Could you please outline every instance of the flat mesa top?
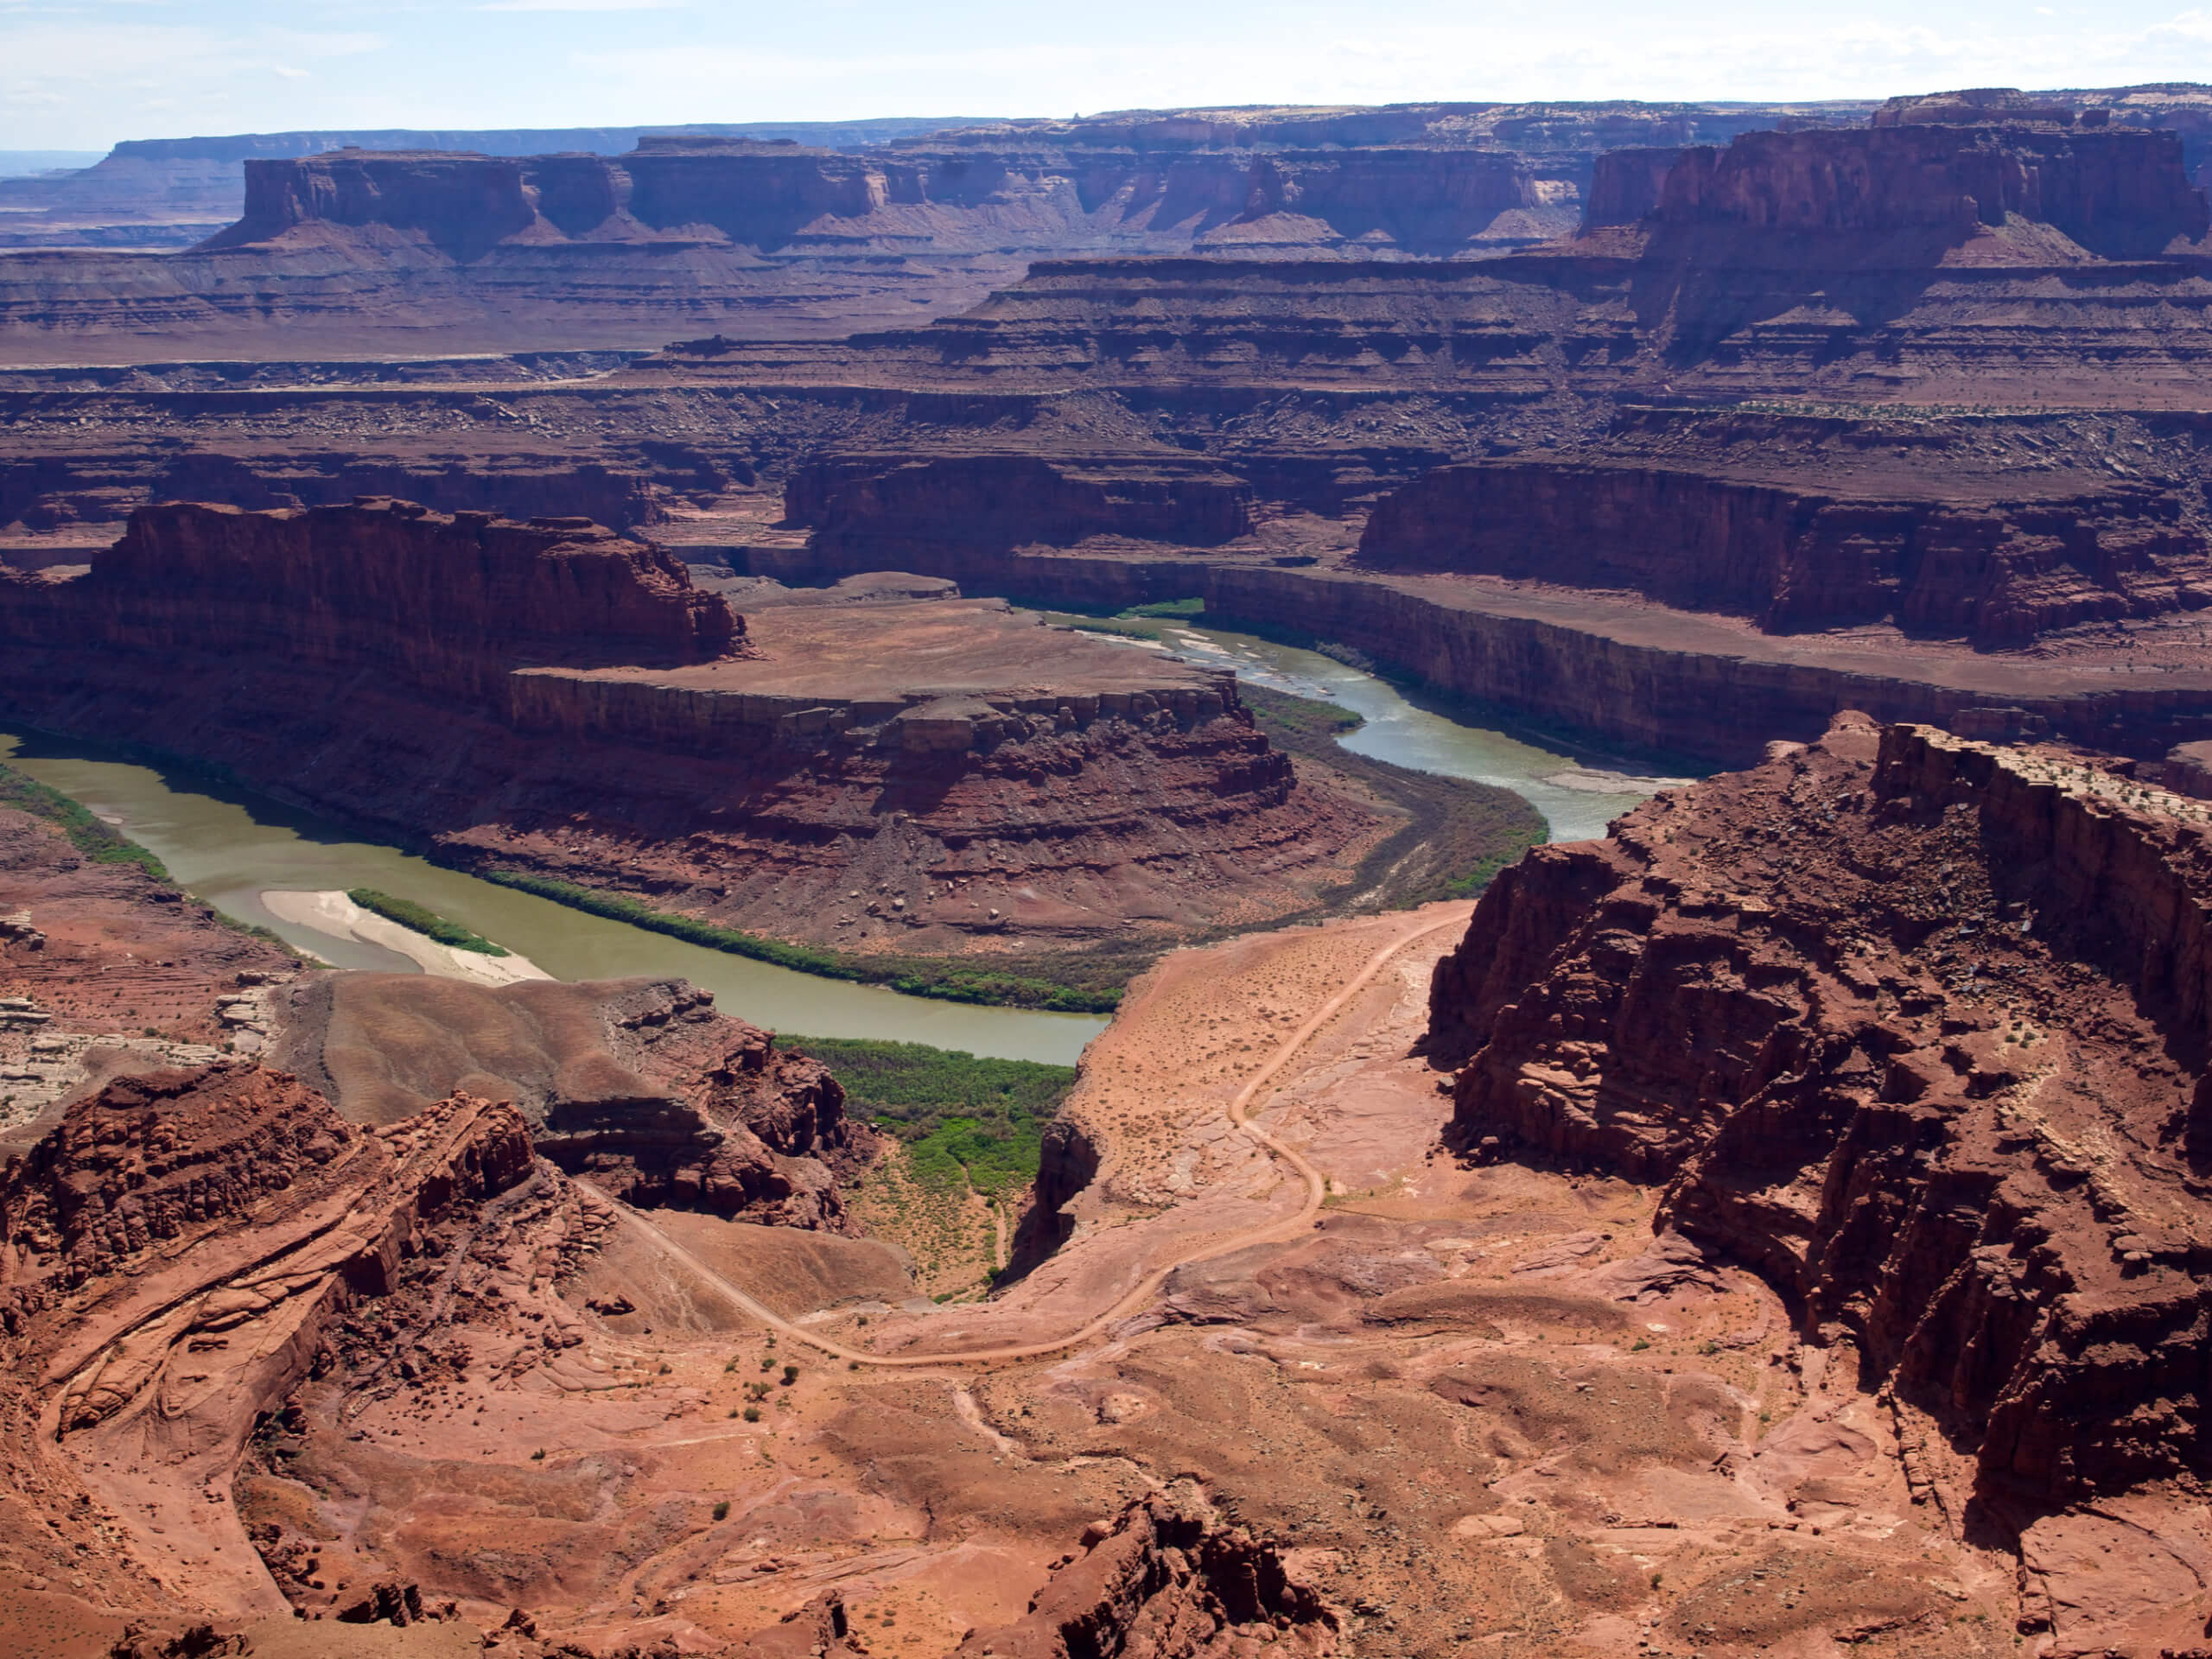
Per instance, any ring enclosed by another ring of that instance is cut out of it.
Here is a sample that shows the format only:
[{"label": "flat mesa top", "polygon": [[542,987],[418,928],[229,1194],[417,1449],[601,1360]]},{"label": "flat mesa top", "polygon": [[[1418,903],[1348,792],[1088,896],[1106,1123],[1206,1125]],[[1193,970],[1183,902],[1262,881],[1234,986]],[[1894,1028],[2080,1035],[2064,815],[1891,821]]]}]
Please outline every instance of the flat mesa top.
[{"label": "flat mesa top", "polygon": [[834,607],[773,607],[747,613],[747,634],[760,657],[667,669],[615,668],[586,671],[591,677],[635,680],[696,689],[854,700],[938,695],[1048,692],[1076,696],[1213,688],[1219,674],[1157,652],[1046,625],[1035,613],[1010,608],[998,599],[875,602]]}]

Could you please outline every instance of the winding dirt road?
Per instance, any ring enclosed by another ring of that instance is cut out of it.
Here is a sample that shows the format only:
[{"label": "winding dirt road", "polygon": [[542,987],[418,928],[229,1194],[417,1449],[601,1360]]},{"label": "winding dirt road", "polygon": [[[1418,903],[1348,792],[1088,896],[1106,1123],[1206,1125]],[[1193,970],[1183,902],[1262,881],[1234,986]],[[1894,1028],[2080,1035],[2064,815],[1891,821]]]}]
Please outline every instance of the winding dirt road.
[{"label": "winding dirt road", "polygon": [[873,1367],[912,1368],[940,1364],[1020,1361],[1058,1352],[1090,1341],[1148,1305],[1171,1275],[1183,1268],[1262,1243],[1288,1238],[1306,1230],[1322,1206],[1327,1192],[1326,1177],[1304,1156],[1258,1126],[1251,1119],[1251,1105],[1301,1048],[1375,978],[1395,955],[1421,939],[1445,929],[1466,925],[1462,913],[1424,925],[1373,952],[1355,975],[1287,1038],[1231,1098],[1227,1109],[1231,1122],[1300,1174],[1307,1190],[1298,1212],[1281,1220],[1237,1230],[1177,1256],[1155,1269],[1132,1289],[1078,1328],[1052,1340],[994,1348],[888,1356],[845,1345],[796,1325],[741,1289],[660,1230],[644,1214],[610,1197],[618,1221],[686,1267],[747,1316],[799,1343],[839,1358]]}]

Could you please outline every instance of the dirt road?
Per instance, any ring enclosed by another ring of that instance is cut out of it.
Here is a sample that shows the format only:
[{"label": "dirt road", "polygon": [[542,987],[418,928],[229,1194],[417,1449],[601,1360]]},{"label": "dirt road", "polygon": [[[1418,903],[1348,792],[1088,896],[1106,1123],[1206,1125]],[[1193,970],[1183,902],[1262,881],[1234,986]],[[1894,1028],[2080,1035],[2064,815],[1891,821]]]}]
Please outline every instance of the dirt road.
[{"label": "dirt road", "polygon": [[1253,1104],[1296,1055],[1402,950],[1432,934],[1465,924],[1465,912],[1423,922],[1391,938],[1366,959],[1353,976],[1287,1035],[1232,1097],[1226,1109],[1232,1123],[1300,1175],[1307,1191],[1295,1214],[1212,1238],[1156,1267],[1133,1288],[1067,1335],[1048,1340],[984,1349],[887,1356],[840,1343],[787,1320],[663,1233],[646,1215],[613,1199],[619,1222],[687,1268],[745,1315],[790,1338],[834,1357],[868,1366],[907,1369],[953,1363],[968,1363],[1020,1361],[1058,1352],[1090,1341],[1145,1307],[1178,1269],[1259,1244],[1284,1240],[1308,1229],[1327,1195],[1327,1177],[1308,1160],[1252,1121]]}]

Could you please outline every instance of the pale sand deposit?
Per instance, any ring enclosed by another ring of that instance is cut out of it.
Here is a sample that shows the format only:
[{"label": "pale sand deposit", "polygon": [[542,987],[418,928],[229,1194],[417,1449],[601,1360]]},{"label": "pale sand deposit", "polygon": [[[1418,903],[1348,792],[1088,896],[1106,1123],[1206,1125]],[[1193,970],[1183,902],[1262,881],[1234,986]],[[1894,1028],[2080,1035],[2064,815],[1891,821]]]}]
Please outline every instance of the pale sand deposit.
[{"label": "pale sand deposit", "polygon": [[386,948],[416,963],[426,974],[499,986],[524,980],[549,980],[554,976],[518,954],[494,957],[448,946],[354,904],[343,891],[265,891],[259,895],[263,905],[279,919],[341,939],[351,939]]}]

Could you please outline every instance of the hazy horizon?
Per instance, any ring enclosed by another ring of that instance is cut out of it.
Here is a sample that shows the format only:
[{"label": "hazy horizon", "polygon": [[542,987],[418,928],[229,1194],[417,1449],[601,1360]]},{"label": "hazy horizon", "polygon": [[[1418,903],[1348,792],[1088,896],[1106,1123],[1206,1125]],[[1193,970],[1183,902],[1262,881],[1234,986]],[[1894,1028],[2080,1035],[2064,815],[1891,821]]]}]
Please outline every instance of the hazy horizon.
[{"label": "hazy horizon", "polygon": [[0,149],[103,150],[118,140],[325,128],[525,128],[849,119],[886,116],[1018,117],[1193,105],[1619,99],[1767,101],[1868,98],[1968,86],[2080,86],[2212,79],[2212,11],[2129,0],[2098,7],[1878,1],[1839,22],[1740,2],[1662,10],[1599,0],[1576,12],[1572,34],[1535,26],[1533,9],[1409,0],[1382,13],[1237,0],[1205,9],[1135,0],[1114,10],[1110,35],[1093,19],[996,0],[931,11],[863,0],[828,0],[804,10],[665,0],[485,0],[458,7],[317,0],[282,7],[254,0],[0,0]]}]

